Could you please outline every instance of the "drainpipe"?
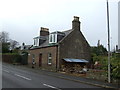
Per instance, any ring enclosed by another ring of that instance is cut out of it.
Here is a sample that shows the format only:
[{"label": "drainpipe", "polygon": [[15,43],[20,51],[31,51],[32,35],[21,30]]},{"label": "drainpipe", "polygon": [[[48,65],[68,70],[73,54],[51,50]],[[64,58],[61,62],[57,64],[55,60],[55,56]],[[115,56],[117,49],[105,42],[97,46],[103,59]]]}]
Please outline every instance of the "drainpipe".
[{"label": "drainpipe", "polygon": [[56,73],[58,70],[58,46],[56,46]]},{"label": "drainpipe", "polygon": [[60,65],[59,67],[60,60],[59,62],[59,58],[60,52],[59,54],[60,49],[59,51],[60,45],[61,44],[58,44],[56,52],[56,71],[59,71]]}]

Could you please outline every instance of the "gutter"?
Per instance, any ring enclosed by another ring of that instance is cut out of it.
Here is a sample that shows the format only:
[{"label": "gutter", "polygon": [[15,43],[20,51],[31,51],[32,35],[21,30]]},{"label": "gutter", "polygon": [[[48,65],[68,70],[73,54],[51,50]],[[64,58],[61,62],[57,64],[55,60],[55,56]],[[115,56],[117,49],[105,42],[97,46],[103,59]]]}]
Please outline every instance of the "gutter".
[{"label": "gutter", "polygon": [[39,46],[33,47],[28,50],[32,50],[44,48],[53,47],[57,46],[57,44],[49,46],[41,46],[43,47]]}]

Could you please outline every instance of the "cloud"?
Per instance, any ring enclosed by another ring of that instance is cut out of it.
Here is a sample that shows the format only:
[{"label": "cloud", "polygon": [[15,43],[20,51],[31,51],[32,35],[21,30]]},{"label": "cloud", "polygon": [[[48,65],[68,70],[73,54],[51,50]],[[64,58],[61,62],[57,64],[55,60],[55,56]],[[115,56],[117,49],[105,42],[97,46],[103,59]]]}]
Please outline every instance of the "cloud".
[{"label": "cloud", "polygon": [[[71,27],[72,20],[74,15],[80,17],[81,25],[81,29],[83,33],[91,45],[96,45],[98,39],[99,40],[100,39],[103,44],[107,46],[107,34],[106,11],[106,0],[0,0],[0,24],[4,24],[2,25],[0,25],[0,28],[2,28],[10,33],[10,37],[19,41],[20,43],[25,42],[29,44],[32,44],[33,41],[32,40],[33,37],[39,35],[39,27],[46,27],[50,29],[50,31],[53,31],[60,30],[58,31],[70,29]],[[116,44],[117,39],[116,34],[117,32],[116,23],[115,23],[117,19],[116,13],[117,11],[116,2],[119,0],[107,0],[110,1],[110,11],[111,15],[110,16],[111,27],[111,31],[113,34],[112,39],[113,44]],[[116,4],[114,4],[111,2],[115,2]],[[27,36],[26,33],[29,33]],[[21,36],[22,33],[22,38]]]}]

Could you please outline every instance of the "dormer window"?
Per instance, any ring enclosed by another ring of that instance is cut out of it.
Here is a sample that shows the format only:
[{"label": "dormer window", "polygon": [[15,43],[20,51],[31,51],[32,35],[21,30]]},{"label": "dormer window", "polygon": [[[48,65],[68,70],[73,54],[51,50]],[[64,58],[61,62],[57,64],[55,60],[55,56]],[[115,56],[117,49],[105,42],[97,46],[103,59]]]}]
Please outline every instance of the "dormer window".
[{"label": "dormer window", "polygon": [[34,40],[34,46],[39,46],[39,37],[35,37]]},{"label": "dormer window", "polygon": [[49,43],[57,43],[57,33],[52,33],[54,34],[50,34],[49,37]]}]

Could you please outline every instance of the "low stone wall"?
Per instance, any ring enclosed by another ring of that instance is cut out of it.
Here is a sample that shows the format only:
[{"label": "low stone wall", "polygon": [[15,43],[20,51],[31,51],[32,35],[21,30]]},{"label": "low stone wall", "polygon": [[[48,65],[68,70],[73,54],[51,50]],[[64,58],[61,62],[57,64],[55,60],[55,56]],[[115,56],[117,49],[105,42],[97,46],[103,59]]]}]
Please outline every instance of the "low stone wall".
[{"label": "low stone wall", "polygon": [[107,71],[101,70],[92,69],[88,71],[87,74],[87,78],[90,78],[103,81],[107,81],[107,77],[106,72]]}]

